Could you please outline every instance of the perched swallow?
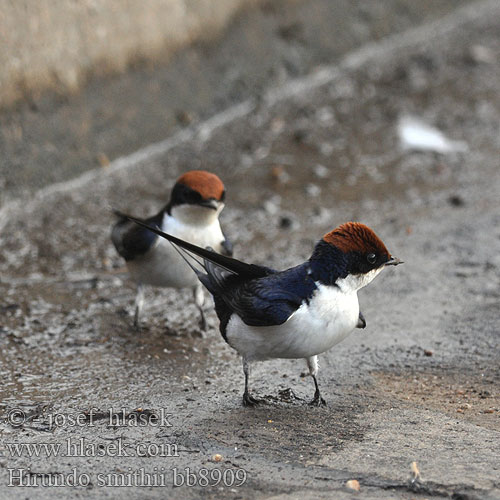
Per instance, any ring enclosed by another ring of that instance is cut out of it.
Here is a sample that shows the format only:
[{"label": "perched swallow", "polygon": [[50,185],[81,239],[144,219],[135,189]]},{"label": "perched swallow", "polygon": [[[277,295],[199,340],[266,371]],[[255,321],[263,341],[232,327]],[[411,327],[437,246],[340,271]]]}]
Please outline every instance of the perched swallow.
[{"label": "perched swallow", "polygon": [[[311,404],[324,405],[326,401],[321,397],[317,380],[318,366],[317,356],[347,337],[356,327],[363,328],[367,325],[359,309],[357,291],[369,283],[387,266],[403,263],[398,259],[391,256],[384,244],[370,228],[360,223],[348,222],[328,233],[317,243],[309,260],[295,267],[280,272],[266,267],[245,263],[193,245],[160,231],[155,232],[186,252],[188,261],[193,254],[202,258],[190,264],[200,280],[213,296],[223,339],[242,356],[245,381],[243,400],[244,405],[254,405],[260,401],[250,395],[248,385],[250,362],[274,358],[305,358],[315,385],[315,394]],[[139,224],[144,225],[141,221],[133,219]]]},{"label": "perched swallow", "polygon": [[224,206],[225,188],[219,177],[212,173],[194,170],[186,173],[179,178],[173,188],[169,203],[157,214],[144,220],[144,227],[139,226],[129,220],[128,216],[115,210],[119,220],[112,229],[111,238],[116,250],[126,261],[130,275],[137,284],[137,292],[135,304],[134,326],[138,328],[140,315],[144,301],[144,285],[178,288],[192,288],[195,302],[201,314],[200,326],[205,331],[207,323],[203,312],[204,294],[200,282],[176,251],[172,245],[146,227],[159,228],[168,233],[203,247],[210,246],[218,252],[228,255],[232,255],[232,245],[222,232],[218,218]]}]

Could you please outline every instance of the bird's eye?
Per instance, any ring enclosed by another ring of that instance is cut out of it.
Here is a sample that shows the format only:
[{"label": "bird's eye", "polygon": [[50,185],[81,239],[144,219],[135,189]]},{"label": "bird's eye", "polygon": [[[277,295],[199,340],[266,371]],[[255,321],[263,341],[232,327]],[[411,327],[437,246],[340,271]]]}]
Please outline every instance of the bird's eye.
[{"label": "bird's eye", "polygon": [[367,260],[370,264],[374,264],[376,261],[376,255],[373,253],[371,253],[367,255]]}]

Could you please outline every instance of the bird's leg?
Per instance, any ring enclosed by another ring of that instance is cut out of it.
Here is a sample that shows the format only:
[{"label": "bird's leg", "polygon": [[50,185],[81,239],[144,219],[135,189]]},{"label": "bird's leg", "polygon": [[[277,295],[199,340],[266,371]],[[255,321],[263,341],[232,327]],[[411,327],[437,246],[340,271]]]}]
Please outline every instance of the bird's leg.
[{"label": "bird's leg", "polygon": [[319,387],[316,376],[318,372],[318,358],[317,355],[307,358],[307,362],[310,374],[312,376],[315,386],[315,392],[313,400],[309,404],[312,406],[326,406],[326,401],[321,397]]},{"label": "bird's leg", "polygon": [[249,374],[250,370],[249,364],[244,357],[243,360],[243,367],[245,378],[245,388],[243,396],[243,406],[254,406],[258,404],[263,402],[263,400],[255,398],[250,395],[248,387]]},{"label": "bird's leg", "polygon": [[135,302],[134,325],[135,329],[139,330],[139,320],[141,312],[143,307],[144,301],[144,287],[140,282],[137,287]]},{"label": "bird's leg", "polygon": [[203,307],[205,300],[205,296],[203,292],[203,288],[201,284],[198,284],[193,290],[193,295],[196,306],[200,313],[200,320],[199,324],[200,328],[204,333],[207,329],[207,323],[203,309]]},{"label": "bird's leg", "polygon": [[317,379],[315,375],[312,375],[314,383],[315,383],[315,392],[313,400],[309,403],[312,406],[327,406],[326,402],[323,397],[321,397],[318,384]]},{"label": "bird's leg", "polygon": [[360,310],[358,320],[356,327],[362,329],[366,327],[366,321],[363,315]]}]

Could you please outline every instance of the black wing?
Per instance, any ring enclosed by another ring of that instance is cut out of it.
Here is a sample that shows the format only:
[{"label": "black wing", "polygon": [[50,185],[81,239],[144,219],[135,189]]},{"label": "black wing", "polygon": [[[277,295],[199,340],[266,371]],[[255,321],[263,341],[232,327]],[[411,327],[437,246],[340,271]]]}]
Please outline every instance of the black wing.
[{"label": "black wing", "polygon": [[252,326],[269,326],[283,324],[304,302],[309,300],[316,289],[316,285],[308,273],[308,262],[282,272],[278,272],[256,279],[243,281],[230,275],[222,282],[214,282],[213,273],[209,272],[209,277],[218,294],[232,311],[238,314],[245,324]]},{"label": "black wing", "polygon": [[[146,253],[155,243],[158,237],[155,233],[130,221],[128,216],[118,211],[114,210],[115,215],[119,217],[118,222],[113,227],[111,235],[111,239],[117,251],[125,260],[130,261]],[[148,219],[145,219],[148,225],[155,226],[161,226],[163,216],[163,212],[160,213]]]}]

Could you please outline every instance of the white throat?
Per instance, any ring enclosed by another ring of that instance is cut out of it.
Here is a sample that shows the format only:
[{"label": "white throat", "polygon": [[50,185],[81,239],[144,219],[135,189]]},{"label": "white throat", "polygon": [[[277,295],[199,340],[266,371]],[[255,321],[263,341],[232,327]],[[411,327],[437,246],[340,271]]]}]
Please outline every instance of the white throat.
[{"label": "white throat", "polygon": [[220,213],[224,207],[224,203],[220,203],[216,210],[209,208],[195,205],[187,204],[172,207],[171,212],[171,216],[179,222],[187,225],[198,226],[206,226],[211,224],[218,219]]},{"label": "white throat", "polygon": [[343,293],[349,293],[356,292],[367,285],[382,271],[383,267],[379,267],[364,274],[348,275],[347,277],[338,279],[336,281],[336,285],[340,288]]}]

